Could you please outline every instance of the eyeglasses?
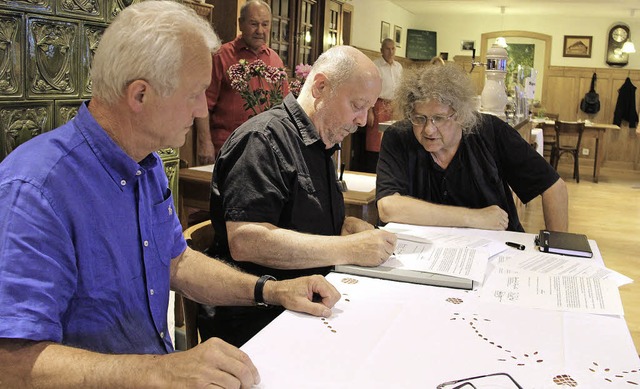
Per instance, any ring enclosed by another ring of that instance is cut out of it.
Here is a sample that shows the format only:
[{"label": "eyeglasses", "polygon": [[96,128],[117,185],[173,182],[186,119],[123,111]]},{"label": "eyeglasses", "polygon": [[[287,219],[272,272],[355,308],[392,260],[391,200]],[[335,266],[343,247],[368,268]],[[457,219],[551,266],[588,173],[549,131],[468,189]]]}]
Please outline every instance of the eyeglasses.
[{"label": "eyeglasses", "polygon": [[415,114],[411,114],[409,118],[412,124],[416,126],[425,127],[428,120],[437,128],[445,124],[445,122],[452,118],[457,112],[454,112],[447,116],[438,115],[434,115],[429,117],[423,115]]},{"label": "eyeglasses", "polygon": [[494,373],[492,374],[488,374],[451,381],[444,382],[437,386],[436,389],[443,389],[447,388],[456,389],[469,389],[492,388],[505,388],[522,389],[522,386],[507,373]]},{"label": "eyeglasses", "polygon": [[451,381],[445,382],[437,386],[437,389],[443,389],[447,388],[456,389],[478,389],[491,387],[523,389],[521,385],[516,382],[508,373],[492,373],[494,374],[489,374]]}]

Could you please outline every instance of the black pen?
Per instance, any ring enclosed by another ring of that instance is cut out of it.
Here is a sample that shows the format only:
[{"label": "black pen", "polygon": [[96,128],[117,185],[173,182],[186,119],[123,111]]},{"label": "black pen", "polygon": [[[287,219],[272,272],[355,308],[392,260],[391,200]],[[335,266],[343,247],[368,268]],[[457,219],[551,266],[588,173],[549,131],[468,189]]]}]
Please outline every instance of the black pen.
[{"label": "black pen", "polygon": [[525,245],[513,242],[506,241],[505,244],[511,247],[515,248],[519,250],[525,250]]}]

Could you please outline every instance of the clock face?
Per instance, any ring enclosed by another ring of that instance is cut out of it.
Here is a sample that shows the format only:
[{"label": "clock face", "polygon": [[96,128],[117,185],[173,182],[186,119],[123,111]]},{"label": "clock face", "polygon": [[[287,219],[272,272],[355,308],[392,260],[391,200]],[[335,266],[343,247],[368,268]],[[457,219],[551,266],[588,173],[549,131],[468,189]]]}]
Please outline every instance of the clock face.
[{"label": "clock face", "polygon": [[621,27],[617,27],[612,31],[611,35],[613,39],[617,42],[622,42],[626,41],[628,35],[627,31],[623,28]]}]

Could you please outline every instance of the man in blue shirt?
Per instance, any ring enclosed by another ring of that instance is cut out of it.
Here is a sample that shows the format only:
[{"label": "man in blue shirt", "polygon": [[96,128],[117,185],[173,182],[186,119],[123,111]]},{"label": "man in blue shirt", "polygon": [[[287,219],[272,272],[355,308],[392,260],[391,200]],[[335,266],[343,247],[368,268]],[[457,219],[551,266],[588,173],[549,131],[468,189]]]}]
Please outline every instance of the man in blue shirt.
[{"label": "man in blue shirt", "polygon": [[[188,351],[174,354],[165,321],[170,288],[202,303],[214,305],[247,305],[262,302],[327,317],[340,294],[321,276],[277,282],[242,273],[186,247],[161,162],[154,150],[166,147],[180,147],[195,117],[204,117],[207,112],[205,90],[210,83],[211,53],[220,43],[208,24],[186,7],[171,1],[141,2],[124,10],[105,32],[92,64],[93,100],[82,106],[74,120],[19,147],[0,164],[0,220],[0,341],[0,385],[10,387],[87,387],[194,386],[249,387],[259,382],[258,372],[247,355],[219,339],[212,339]],[[309,293],[320,295],[322,303],[311,302]]]}]

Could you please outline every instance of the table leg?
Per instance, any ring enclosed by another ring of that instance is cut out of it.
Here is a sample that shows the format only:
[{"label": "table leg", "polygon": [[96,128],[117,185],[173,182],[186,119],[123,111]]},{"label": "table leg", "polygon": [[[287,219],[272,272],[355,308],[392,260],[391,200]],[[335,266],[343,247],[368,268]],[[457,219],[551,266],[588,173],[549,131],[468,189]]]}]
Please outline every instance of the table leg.
[{"label": "table leg", "polygon": [[606,147],[605,129],[598,129],[596,137],[596,145],[594,167],[594,175],[593,180],[596,184],[599,179],[599,174],[604,158]]}]

